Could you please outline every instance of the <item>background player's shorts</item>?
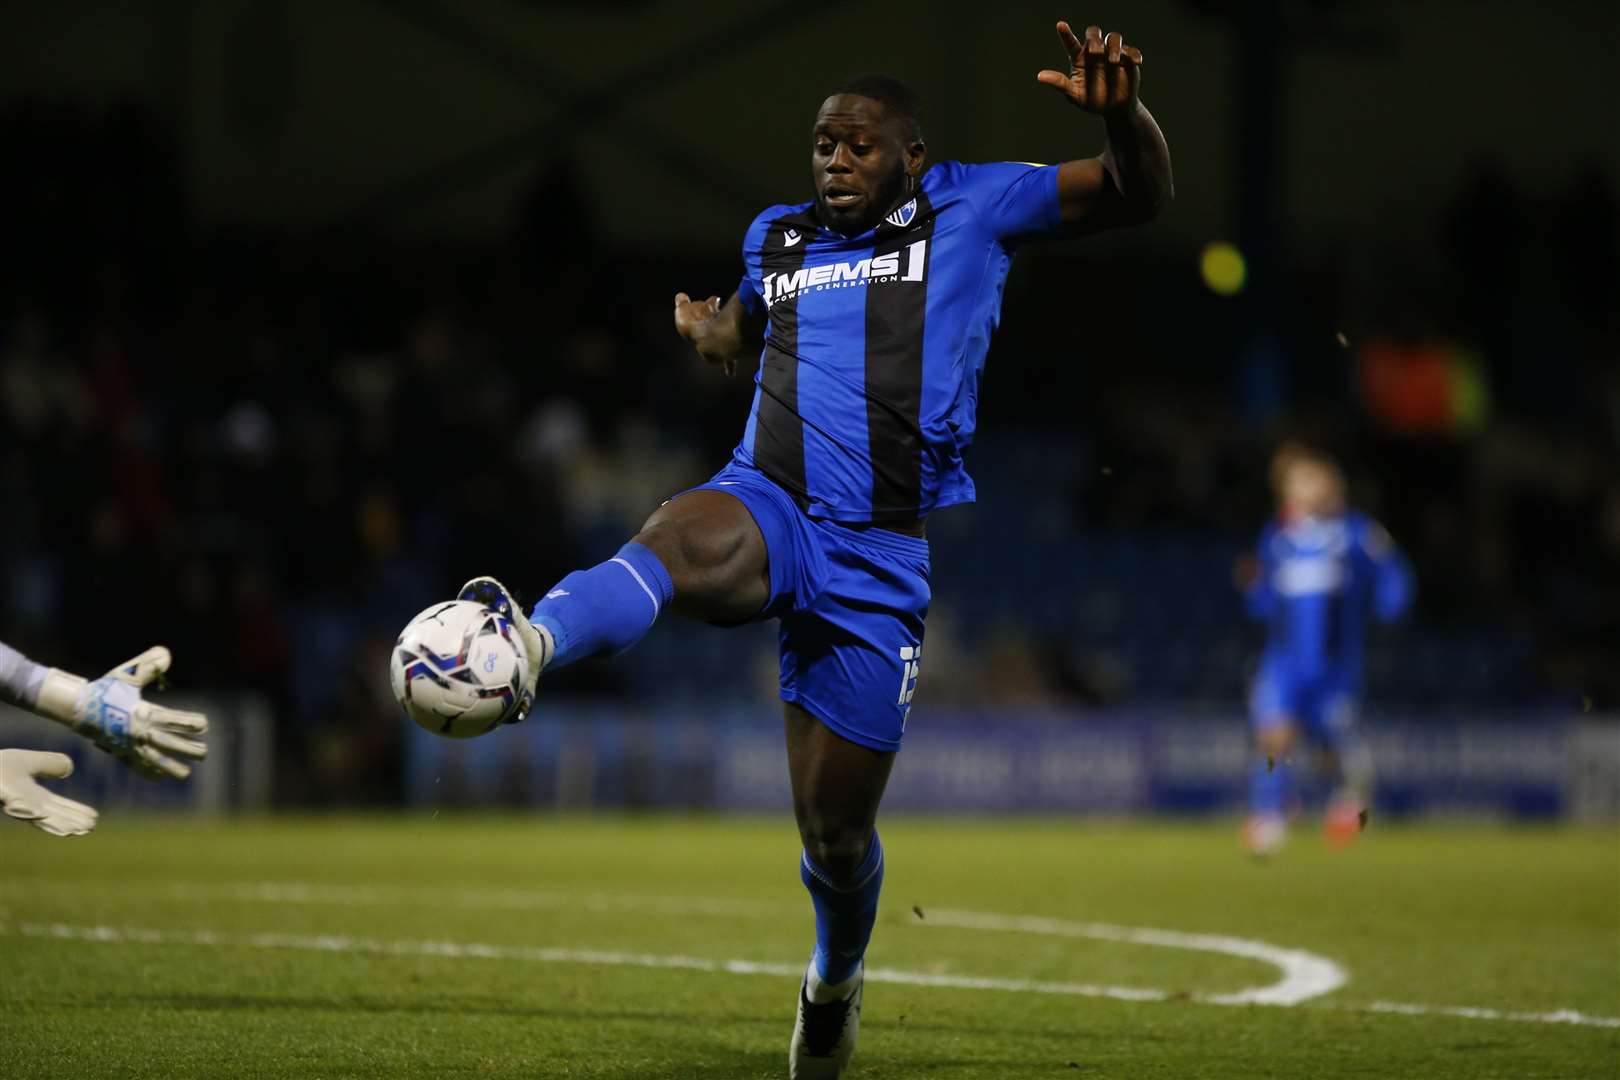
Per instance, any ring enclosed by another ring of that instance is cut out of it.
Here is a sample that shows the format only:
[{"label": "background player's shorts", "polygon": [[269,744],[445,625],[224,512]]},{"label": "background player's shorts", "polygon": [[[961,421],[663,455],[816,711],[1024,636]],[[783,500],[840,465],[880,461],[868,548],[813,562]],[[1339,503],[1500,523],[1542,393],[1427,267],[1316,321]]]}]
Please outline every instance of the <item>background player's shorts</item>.
[{"label": "background player's shorts", "polygon": [[930,598],[928,542],[877,527],[841,525],[808,517],[787,492],[753,467],[734,462],[697,490],[718,490],[742,501],[763,534],[769,560],[770,598],[755,619],[781,619],[780,698],[803,707],[841,737],[879,751],[898,750],[919,672],[925,616]]},{"label": "background player's shorts", "polygon": [[1359,695],[1356,691],[1356,680],[1341,672],[1331,671],[1306,674],[1295,671],[1278,658],[1268,657],[1263,660],[1251,688],[1250,709],[1255,730],[1264,731],[1293,722],[1305,735],[1335,746],[1353,733],[1359,710]]}]

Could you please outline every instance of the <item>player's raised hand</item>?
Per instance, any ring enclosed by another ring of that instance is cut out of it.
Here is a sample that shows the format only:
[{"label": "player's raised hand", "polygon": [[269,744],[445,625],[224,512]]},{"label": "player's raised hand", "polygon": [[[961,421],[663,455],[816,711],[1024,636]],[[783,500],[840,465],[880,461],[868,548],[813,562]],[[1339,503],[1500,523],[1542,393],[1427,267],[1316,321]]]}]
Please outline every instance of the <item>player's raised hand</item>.
[{"label": "player's raised hand", "polygon": [[717,316],[721,310],[722,300],[719,296],[712,296],[705,300],[699,301],[692,300],[687,293],[676,293],[674,314],[676,330],[684,337],[695,342],[701,333],[702,325]]},{"label": "player's raised hand", "polygon": [[94,828],[99,814],[94,808],[59,796],[37,782],[37,778],[62,779],[73,772],[73,761],[65,754],[20,750],[0,750],[0,808],[7,816],[30,823],[41,830],[56,836],[73,836],[86,834]]},{"label": "player's raised hand", "polygon": [[1118,32],[1104,33],[1097,25],[1087,27],[1083,41],[1075,36],[1068,22],[1060,21],[1056,24],[1057,33],[1069,57],[1069,72],[1047,69],[1037,73],[1037,81],[1053,87],[1084,111],[1101,114],[1134,105],[1138,97],[1143,57],[1139,49],[1126,45]]},{"label": "player's raised hand", "polygon": [[694,301],[685,292],[675,294],[674,320],[677,332],[693,344],[706,359],[713,359],[720,363],[725,374],[730,375],[735,372],[735,359],[728,356],[715,357],[713,351],[705,348],[711,333],[715,328],[714,320],[721,314],[724,301],[718,296],[713,296],[701,301]]},{"label": "player's raised hand", "polygon": [[207,717],[200,713],[170,709],[144,700],[140,689],[167,671],[173,659],[167,649],[157,645],[85,686],[75,710],[75,729],[146,777],[159,780],[166,778],[183,779],[190,775],[190,762],[204,759],[207,747],[199,738],[208,731]]}]

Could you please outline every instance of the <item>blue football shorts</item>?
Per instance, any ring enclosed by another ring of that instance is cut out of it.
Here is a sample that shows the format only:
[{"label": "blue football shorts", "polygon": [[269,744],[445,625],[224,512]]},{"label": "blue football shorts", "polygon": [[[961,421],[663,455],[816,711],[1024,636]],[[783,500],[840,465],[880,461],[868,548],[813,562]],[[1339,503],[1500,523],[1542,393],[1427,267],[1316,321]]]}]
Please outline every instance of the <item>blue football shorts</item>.
[{"label": "blue football shorts", "polygon": [[872,526],[845,525],[808,517],[791,495],[754,467],[734,461],[698,490],[718,490],[739,499],[761,530],[768,554],[770,597],[752,621],[780,619],[780,697],[803,708],[841,737],[878,751],[898,751],[916,688],[922,654],[924,622],[931,594],[928,541]]},{"label": "blue football shorts", "polygon": [[1353,734],[1359,711],[1358,680],[1342,672],[1331,670],[1307,673],[1294,670],[1278,657],[1264,658],[1251,686],[1250,705],[1251,717],[1256,730],[1270,730],[1291,722],[1306,736],[1333,746]]}]

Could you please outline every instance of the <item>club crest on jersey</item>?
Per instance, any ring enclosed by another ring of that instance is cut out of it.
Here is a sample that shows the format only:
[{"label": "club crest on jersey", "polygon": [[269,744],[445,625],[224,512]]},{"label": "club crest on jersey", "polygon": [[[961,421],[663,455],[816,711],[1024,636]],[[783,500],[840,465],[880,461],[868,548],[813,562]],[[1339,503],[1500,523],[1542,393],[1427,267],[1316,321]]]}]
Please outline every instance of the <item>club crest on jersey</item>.
[{"label": "club crest on jersey", "polygon": [[917,213],[917,199],[913,198],[887,216],[884,221],[897,227],[903,228],[909,225]]},{"label": "club crest on jersey", "polygon": [[902,251],[891,251],[856,260],[813,266],[802,266],[794,270],[764,274],[761,283],[763,296],[768,306],[804,291],[816,292],[873,285],[924,281],[927,264],[928,239],[920,239],[908,245]]}]

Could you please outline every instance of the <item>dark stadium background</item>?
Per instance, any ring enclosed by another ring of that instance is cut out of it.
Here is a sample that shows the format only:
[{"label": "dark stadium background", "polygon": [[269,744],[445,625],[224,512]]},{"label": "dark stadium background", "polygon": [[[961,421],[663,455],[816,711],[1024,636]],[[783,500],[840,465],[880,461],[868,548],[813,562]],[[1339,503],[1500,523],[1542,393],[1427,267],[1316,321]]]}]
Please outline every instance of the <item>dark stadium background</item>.
[{"label": "dark stadium background", "polygon": [[[1074,5],[704,3],[183,2],[8,5],[0,63],[0,638],[51,664],[92,674],[157,641],[174,649],[173,689],[228,718],[248,700],[269,718],[274,767],[262,795],[281,806],[432,800],[412,778],[424,752],[387,696],[387,649],[406,618],[478,573],[498,573],[531,598],[563,573],[611,551],[663,497],[716,471],[742,430],[750,385],[703,368],[668,325],[673,292],[729,293],[743,227],[760,207],[805,196],[807,123],[828,84],[857,70],[886,69],[918,85],[933,158],[1058,160],[1097,152],[1101,125],[1067,111],[1032,75],[1058,59],[1054,16],[1118,28],[1147,54],[1143,92],[1173,146],[1178,199],[1151,227],[1027,253],[1015,268],[985,383],[974,469],[983,502],[933,520],[935,601],[913,730],[1095,733],[1212,729],[1241,749],[1245,682],[1259,641],[1238,607],[1231,569],[1269,514],[1266,459],[1281,438],[1307,436],[1343,456],[1357,502],[1382,518],[1416,564],[1421,589],[1414,619],[1374,638],[1368,720],[1408,731],[1442,720],[1458,755],[1475,739],[1564,755],[1575,730],[1612,742],[1620,689],[1620,19],[1608,4],[1151,2]],[[716,780],[702,732],[720,718],[773,739],[773,633],[661,626],[635,654],[547,679],[534,742],[600,723],[619,743],[591,742],[600,782],[571,792],[569,768],[444,795],[453,801],[754,804],[746,779]],[[1245,288],[1219,296],[1199,273],[1209,244],[1232,243],[1247,257]],[[1137,780],[1105,807],[1230,805],[1222,789],[1143,792]],[[1572,808],[1556,789],[1479,795],[1490,805],[1544,813]]]}]

